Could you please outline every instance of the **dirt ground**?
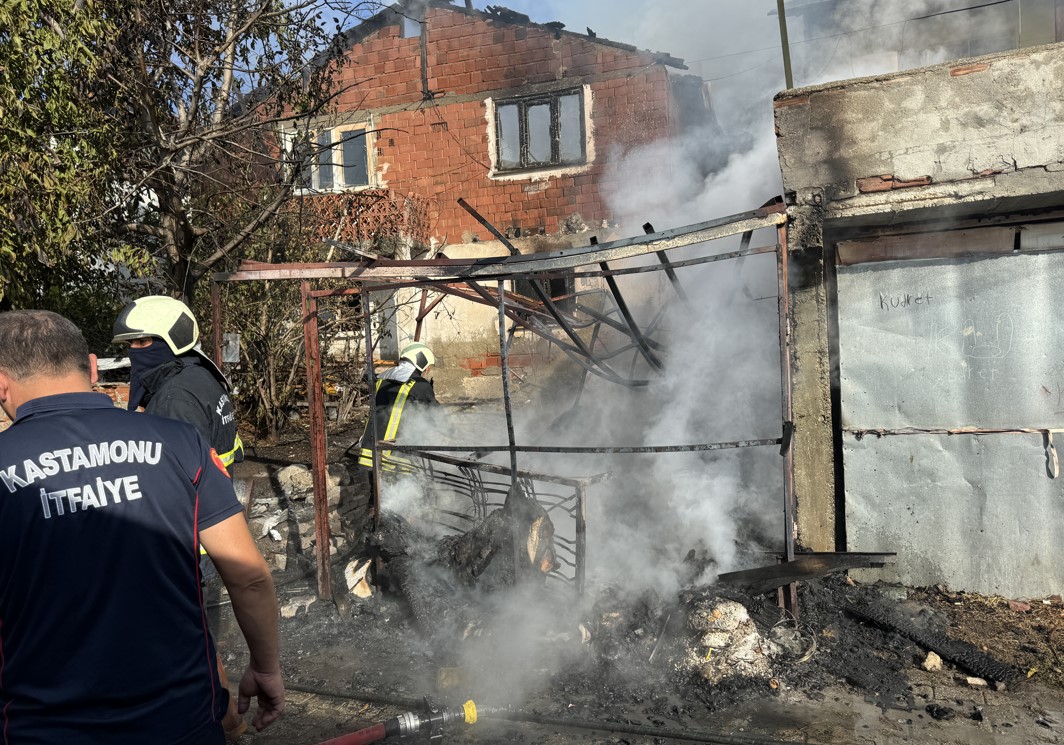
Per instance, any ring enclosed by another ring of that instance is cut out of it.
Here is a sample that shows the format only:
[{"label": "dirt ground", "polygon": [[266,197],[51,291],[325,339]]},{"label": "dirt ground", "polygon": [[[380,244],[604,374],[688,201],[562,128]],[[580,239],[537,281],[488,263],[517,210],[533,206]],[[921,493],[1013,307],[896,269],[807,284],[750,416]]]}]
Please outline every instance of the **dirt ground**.
[{"label": "dirt ground", "polygon": [[[426,696],[440,705],[456,705],[472,697],[480,707],[511,707],[507,715],[524,721],[485,716],[474,726],[454,725],[441,740],[468,743],[635,743],[694,741],[754,745],[765,742],[882,745],[906,743],[1064,743],[1064,609],[1056,598],[1015,602],[934,588],[858,586],[842,573],[800,584],[798,621],[781,614],[769,597],[751,598],[730,590],[723,595],[742,604],[765,637],[790,636],[795,650],[779,657],[768,675],[741,676],[711,684],[682,664],[690,648],[690,629],[672,618],[687,617],[702,599],[721,594],[720,588],[690,588],[678,598],[628,597],[605,588],[589,588],[587,604],[547,591],[528,597],[528,605],[551,610],[551,620],[527,631],[540,642],[527,650],[516,649],[500,631],[520,628],[525,619],[496,610],[480,634],[444,645],[422,632],[403,598],[389,592],[338,603],[316,600],[312,562],[299,557],[275,575],[282,604],[301,606],[294,617],[281,619],[283,669],[290,689],[285,719],[265,732],[243,736],[243,743],[307,745],[323,742],[418,706]],[[928,650],[904,635],[860,616],[861,609],[887,608],[907,628],[966,645],[962,656],[984,654],[1009,671],[1007,683],[968,681],[972,671],[948,661],[937,672],[922,669]],[[249,448],[249,460],[237,467],[236,477],[262,476],[290,462],[309,462],[305,434],[271,447]],[[219,645],[235,678],[247,657],[227,604],[220,606]],[[336,460],[359,433],[348,431],[330,435],[330,461]],[[591,643],[582,643],[578,623],[593,629]],[[604,618],[619,619],[605,632]]]}]

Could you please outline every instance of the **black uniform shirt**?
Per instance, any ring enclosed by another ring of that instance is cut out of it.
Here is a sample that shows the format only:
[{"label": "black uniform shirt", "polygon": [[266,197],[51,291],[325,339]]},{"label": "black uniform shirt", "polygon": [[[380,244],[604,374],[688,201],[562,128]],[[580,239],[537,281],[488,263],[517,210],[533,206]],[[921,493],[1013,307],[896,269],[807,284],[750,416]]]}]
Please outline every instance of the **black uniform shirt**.
[{"label": "black uniform shirt", "polygon": [[178,743],[197,730],[219,720],[229,699],[218,679],[214,647],[204,618],[198,573],[198,532],[242,511],[228,476],[197,431],[190,424],[116,409],[108,396],[96,393],[70,393],[38,398],[19,407],[14,424],[0,436],[0,733],[13,745],[53,743],[133,745]]}]

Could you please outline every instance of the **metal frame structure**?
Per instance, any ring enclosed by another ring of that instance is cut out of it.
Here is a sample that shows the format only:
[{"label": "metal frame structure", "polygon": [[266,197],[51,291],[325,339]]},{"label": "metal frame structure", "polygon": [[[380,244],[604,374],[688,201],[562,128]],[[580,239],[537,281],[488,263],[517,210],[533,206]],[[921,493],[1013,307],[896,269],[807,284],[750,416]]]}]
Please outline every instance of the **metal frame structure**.
[{"label": "metal frame structure", "polygon": [[[417,447],[381,442],[373,430],[375,478],[379,479],[381,449],[405,450],[434,461],[453,460],[439,454],[450,451],[508,451],[511,488],[522,478],[517,461],[518,452],[601,453],[689,452],[778,445],[784,460],[785,561],[795,559],[795,497],[793,490],[791,367],[786,211],[778,202],[753,211],[656,233],[649,224],[644,226],[645,235],[613,242],[529,255],[519,253],[514,244],[461,199],[460,204],[508,249],[509,256],[474,259],[439,258],[411,260],[365,259],[353,262],[271,264],[245,261],[233,272],[213,275],[212,294],[215,360],[221,360],[220,282],[292,279],[301,281],[315,512],[318,597],[330,600],[332,593],[326,489],[326,454],[317,301],[324,298],[403,288],[422,288],[414,338],[420,338],[423,320],[444,297],[453,296],[498,308],[504,410],[507,423],[508,445]],[[583,369],[582,382],[590,373],[623,386],[639,388],[650,381],[619,372],[609,361],[630,350],[654,371],[661,365],[654,351],[660,348],[649,335],[657,322],[642,330],[636,326],[615,278],[627,274],[664,271],[681,301],[690,302],[675,273],[677,268],[774,252],[777,258],[782,400],[782,432],[780,438],[640,447],[558,447],[518,445],[515,440],[509,386],[508,348],[518,327],[549,340]],[[606,278],[606,295],[612,307],[604,311],[577,302],[566,312],[533,280],[534,299],[508,293],[503,283],[516,279],[542,280],[560,276]],[[670,262],[666,252],[742,233],[739,250]],[[369,303],[363,303],[367,374],[370,390],[374,387],[372,328]],[[768,228],[778,231],[775,245],[749,248],[753,231]],[[627,339],[620,348],[607,349],[599,332],[604,326]],[[584,539],[580,529],[576,546],[577,586],[583,585]],[[655,256],[658,263],[614,269],[610,261]],[[344,280],[355,287],[315,290],[310,286],[313,279]],[[794,583],[781,591],[781,604],[793,613],[798,610]],[[546,477],[558,483],[579,482],[579,525],[584,524],[583,495],[589,481]],[[375,515],[380,513],[379,481],[374,491]],[[585,341],[577,331],[592,327],[591,342]],[[497,473],[501,467],[482,464],[478,467]],[[440,292],[440,297],[429,303],[428,291]],[[370,426],[376,428],[371,395]],[[552,330],[560,328],[566,338],[560,339]],[[576,271],[592,265],[598,269]]]},{"label": "metal frame structure", "polygon": [[[559,514],[572,519],[572,538],[566,538],[554,532],[555,548],[559,566],[549,573],[548,577],[573,585],[579,595],[583,593],[586,575],[586,495],[589,487],[608,478],[607,473],[581,478],[564,477],[522,469],[516,470],[503,466],[430,452],[419,449],[411,462],[416,472],[452,492],[469,499],[472,510],[467,514],[441,510],[455,520],[472,529],[475,521],[486,517],[492,508],[502,507],[516,480],[525,494],[540,504],[557,527]],[[397,445],[389,445],[394,450],[408,450]]]}]

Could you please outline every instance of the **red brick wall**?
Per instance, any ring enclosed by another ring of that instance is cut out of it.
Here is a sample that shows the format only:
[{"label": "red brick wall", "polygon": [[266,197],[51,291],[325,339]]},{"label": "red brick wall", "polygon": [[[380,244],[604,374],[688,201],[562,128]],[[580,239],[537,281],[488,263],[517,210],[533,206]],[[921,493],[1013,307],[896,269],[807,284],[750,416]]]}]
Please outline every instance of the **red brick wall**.
[{"label": "red brick wall", "polygon": [[[547,28],[507,24],[457,10],[428,8],[428,87],[437,94],[432,102],[422,100],[418,38],[399,39],[399,26],[385,26],[352,48],[342,74],[342,85],[352,86],[339,97],[339,109],[372,112],[374,127],[384,130],[376,138],[376,167],[385,185],[399,194],[415,194],[430,199],[430,235],[461,243],[469,232],[483,239],[489,234],[455,203],[462,196],[499,228],[519,225],[524,232],[557,232],[561,221],[575,212],[591,223],[610,218],[602,198],[606,158],[620,151],[670,134],[670,102],[668,73],[648,54],[607,46],[583,37],[563,33],[558,38]],[[513,95],[526,86],[555,83],[569,88],[589,83],[595,160],[581,173],[551,176],[547,179],[489,179],[490,158],[485,99]]]}]

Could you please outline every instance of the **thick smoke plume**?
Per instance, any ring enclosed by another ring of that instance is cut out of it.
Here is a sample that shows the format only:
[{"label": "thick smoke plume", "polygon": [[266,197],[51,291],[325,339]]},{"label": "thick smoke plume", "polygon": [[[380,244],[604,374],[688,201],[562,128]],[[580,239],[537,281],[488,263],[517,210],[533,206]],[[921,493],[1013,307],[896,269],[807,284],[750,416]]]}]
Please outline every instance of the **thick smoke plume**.
[{"label": "thick smoke plume", "polygon": [[[549,445],[677,445],[779,437],[782,423],[775,255],[771,253],[679,271],[679,278],[692,303],[684,304],[662,273],[625,276],[618,281],[641,326],[664,346],[665,370],[656,374],[642,361],[622,370],[652,380],[647,387],[633,390],[590,376],[578,402],[576,387],[548,385],[531,405],[515,411],[518,443]],[[610,190],[605,193],[614,219],[614,237],[635,236],[647,220],[659,231],[755,209],[782,192],[772,121],[771,97],[784,86],[775,1],[689,3],[683,0],[602,0],[579,3],[509,3],[539,21],[562,19],[572,31],[590,27],[600,36],[687,58],[692,71],[711,81],[716,124],[626,152],[608,152]],[[589,491],[588,526],[589,595],[607,585],[671,598],[680,586],[712,581],[719,572],[770,563],[783,542],[783,463],[775,447],[679,454],[575,456],[518,454],[519,468],[575,477],[610,471],[612,477]],[[935,43],[941,21],[918,18],[941,11],[948,3],[929,0],[892,3],[855,0],[789,18],[796,86],[932,63],[957,52]],[[524,597],[510,604],[497,597],[493,611],[513,633],[499,632],[485,657],[483,647],[465,662],[482,673],[480,684],[516,700],[539,668],[549,667],[542,638],[558,623],[558,610]],[[429,444],[453,439],[469,446],[506,443],[506,427],[497,408],[475,414],[475,424],[453,413],[450,425],[436,420],[422,428],[405,425],[404,440]],[[734,250],[740,241],[735,237],[670,253],[672,259]],[[1007,13],[1001,9],[979,17],[1007,29]],[[751,246],[774,245],[774,231],[754,235]],[[413,504],[419,498],[415,489],[397,493],[396,503]],[[555,530],[571,538],[573,526],[560,516]],[[498,453],[485,460],[506,465],[506,456]]]}]

